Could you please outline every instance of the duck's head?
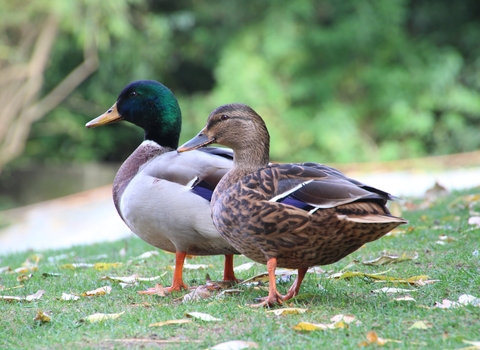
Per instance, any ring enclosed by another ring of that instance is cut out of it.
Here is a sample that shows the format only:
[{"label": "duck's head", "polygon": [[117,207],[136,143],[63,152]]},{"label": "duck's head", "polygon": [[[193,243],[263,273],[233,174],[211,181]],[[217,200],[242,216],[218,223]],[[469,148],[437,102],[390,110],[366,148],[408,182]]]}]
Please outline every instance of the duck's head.
[{"label": "duck's head", "polygon": [[268,131],[262,118],[249,106],[242,104],[228,104],[219,107],[212,112],[208,118],[206,125],[195,137],[178,148],[177,152],[185,152],[212,144],[220,144],[231,148],[234,152],[236,156],[241,153],[246,154],[250,153],[268,163],[269,145],[270,140]]},{"label": "duck's head", "polygon": [[177,148],[181,129],[181,112],[177,100],[171,91],[165,86],[157,81],[149,80],[139,80],[131,83],[124,87],[113,106],[100,116],[85,124],[87,128],[92,128],[125,120],[134,124],[144,129],[146,139],[155,141],[163,146],[168,146],[173,148]]}]

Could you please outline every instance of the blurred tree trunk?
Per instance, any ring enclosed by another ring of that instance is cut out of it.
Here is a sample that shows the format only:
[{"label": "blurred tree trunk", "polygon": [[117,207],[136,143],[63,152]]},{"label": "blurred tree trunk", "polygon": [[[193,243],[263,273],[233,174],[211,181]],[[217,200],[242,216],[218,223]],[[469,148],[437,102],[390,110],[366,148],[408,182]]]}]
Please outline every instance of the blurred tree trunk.
[{"label": "blurred tree trunk", "polygon": [[59,21],[56,15],[50,13],[39,27],[30,23],[23,26],[19,31],[16,40],[12,40],[8,49],[15,52],[16,62],[0,58],[0,105],[2,109],[0,116],[0,174],[5,164],[21,154],[23,150],[30,131],[31,125],[61,103],[69,94],[98,68],[99,63],[97,55],[97,47],[92,36],[85,41],[83,62],[76,67],[59,83],[51,90],[40,96],[44,83],[44,73],[47,67],[54,43],[57,37],[59,26]]}]

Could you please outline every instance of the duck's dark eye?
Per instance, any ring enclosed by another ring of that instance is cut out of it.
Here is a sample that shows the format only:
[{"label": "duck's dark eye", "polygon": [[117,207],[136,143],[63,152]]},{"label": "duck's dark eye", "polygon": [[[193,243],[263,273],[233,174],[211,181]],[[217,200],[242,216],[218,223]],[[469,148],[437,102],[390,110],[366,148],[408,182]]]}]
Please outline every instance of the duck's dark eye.
[{"label": "duck's dark eye", "polygon": [[129,94],[130,97],[134,97],[138,94],[134,91]]},{"label": "duck's dark eye", "polygon": [[222,120],[226,120],[230,118],[229,117],[228,115],[221,115],[220,119]]}]

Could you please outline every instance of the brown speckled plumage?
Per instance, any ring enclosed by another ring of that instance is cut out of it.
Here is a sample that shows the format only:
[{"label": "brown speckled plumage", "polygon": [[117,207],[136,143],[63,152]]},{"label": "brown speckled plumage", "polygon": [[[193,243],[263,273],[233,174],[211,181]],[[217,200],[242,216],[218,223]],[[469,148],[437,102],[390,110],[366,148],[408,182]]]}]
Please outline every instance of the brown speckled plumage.
[{"label": "brown speckled plumage", "polygon": [[[221,180],[212,197],[212,215],[214,223],[222,236],[240,252],[253,260],[268,265],[270,288],[269,294],[260,305],[272,305],[295,296],[307,269],[312,266],[330,264],[336,262],[365,244],[379,238],[406,221],[390,214],[385,205],[392,197],[387,193],[348,178],[337,170],[324,165],[313,163],[285,164],[269,164],[269,134],[261,117],[249,107],[241,104],[220,106],[209,116],[206,127],[193,139],[180,147],[179,152],[193,149],[212,143],[218,143],[232,148],[234,152],[234,166]],[[282,296],[276,291],[274,270],[278,266],[299,269],[298,277],[286,295]]]}]

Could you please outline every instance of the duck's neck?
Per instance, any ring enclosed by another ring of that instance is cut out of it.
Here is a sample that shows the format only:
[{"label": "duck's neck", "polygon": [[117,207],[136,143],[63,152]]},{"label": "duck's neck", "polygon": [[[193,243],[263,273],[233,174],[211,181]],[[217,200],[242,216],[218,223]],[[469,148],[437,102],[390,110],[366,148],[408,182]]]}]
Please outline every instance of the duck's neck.
[{"label": "duck's neck", "polygon": [[180,133],[180,127],[178,127],[178,130],[173,130],[170,132],[165,132],[164,126],[160,125],[157,126],[153,125],[152,128],[148,128],[148,130],[145,130],[144,136],[144,140],[147,141],[147,140],[156,142],[157,144],[172,150],[178,148]]},{"label": "duck's neck", "polygon": [[245,175],[254,171],[256,171],[268,165],[269,163],[269,145],[267,144],[260,143],[253,145],[249,145],[249,147],[243,147],[239,149],[234,150],[234,164],[232,170],[238,173]]}]

